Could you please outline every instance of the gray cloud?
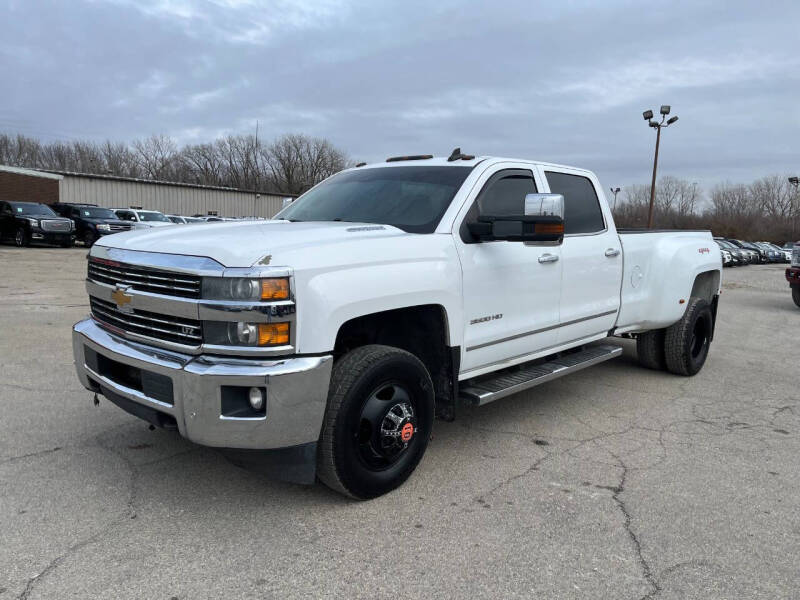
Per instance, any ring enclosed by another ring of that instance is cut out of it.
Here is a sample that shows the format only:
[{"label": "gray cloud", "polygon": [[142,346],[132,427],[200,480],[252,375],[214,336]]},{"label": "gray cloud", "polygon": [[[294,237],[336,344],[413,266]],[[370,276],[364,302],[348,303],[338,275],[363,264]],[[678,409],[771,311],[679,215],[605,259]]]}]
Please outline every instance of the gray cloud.
[{"label": "gray cloud", "polygon": [[641,118],[641,111],[668,102],[681,120],[665,134],[660,171],[708,184],[723,180],[745,181],[768,173],[800,170],[798,155],[800,75],[796,28],[800,7],[796,2],[663,2],[653,6],[637,2],[553,2],[539,7],[531,3],[407,2],[390,6],[375,2],[255,0],[120,0],[77,2],[0,1],[0,77],[5,92],[0,108],[0,130],[19,131],[47,139],[82,138],[126,140],[152,133],[168,133],[180,141],[204,141],[220,134],[252,132],[257,119],[265,138],[292,130],[328,137],[358,160],[379,161],[390,155],[417,152],[447,153],[457,144],[470,153],[526,157],[583,166],[597,171],[606,186],[648,181],[655,136]]}]

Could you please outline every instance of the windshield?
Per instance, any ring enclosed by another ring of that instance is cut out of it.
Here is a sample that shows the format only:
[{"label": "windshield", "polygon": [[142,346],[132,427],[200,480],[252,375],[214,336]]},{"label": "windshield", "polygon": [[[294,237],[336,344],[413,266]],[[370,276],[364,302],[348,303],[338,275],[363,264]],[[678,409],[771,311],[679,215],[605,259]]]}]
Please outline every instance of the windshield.
[{"label": "windshield", "polygon": [[305,194],[278,214],[275,218],[296,221],[338,221],[372,223],[390,225],[411,233],[432,233],[458,190],[473,167],[405,166],[349,171],[332,177]]},{"label": "windshield", "polygon": [[47,206],[42,204],[26,202],[16,202],[11,204],[14,213],[18,215],[41,216],[58,216],[55,212]]},{"label": "windshield", "polygon": [[151,212],[140,211],[138,214],[141,221],[159,221],[171,223],[171,221],[164,215],[158,212]]},{"label": "windshield", "polygon": [[114,212],[107,208],[93,207],[82,207],[79,209],[81,217],[96,219],[118,219]]}]

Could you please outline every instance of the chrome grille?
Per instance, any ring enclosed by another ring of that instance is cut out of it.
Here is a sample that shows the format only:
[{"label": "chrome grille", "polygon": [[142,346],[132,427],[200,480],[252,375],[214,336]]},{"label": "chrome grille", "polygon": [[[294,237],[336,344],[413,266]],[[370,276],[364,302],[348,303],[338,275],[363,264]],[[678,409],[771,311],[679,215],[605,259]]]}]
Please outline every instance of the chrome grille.
[{"label": "chrome grille", "polygon": [[71,224],[69,221],[61,220],[50,220],[43,219],[41,222],[41,227],[44,231],[61,232],[69,232],[71,229]]},{"label": "chrome grille", "polygon": [[130,312],[124,312],[118,309],[115,304],[90,296],[91,315],[98,321],[126,333],[131,333],[150,338],[191,346],[199,346],[202,342],[202,329],[200,321],[134,309]]},{"label": "chrome grille", "polygon": [[133,290],[143,291],[171,296],[176,296],[188,298],[199,298],[201,293],[201,277],[128,265],[109,261],[100,261],[91,258],[88,264],[88,279],[95,282],[113,285],[118,283],[130,286]]},{"label": "chrome grille", "polygon": [[109,226],[110,230],[115,232],[126,231],[130,230],[132,227],[132,225],[126,224],[110,224]]}]

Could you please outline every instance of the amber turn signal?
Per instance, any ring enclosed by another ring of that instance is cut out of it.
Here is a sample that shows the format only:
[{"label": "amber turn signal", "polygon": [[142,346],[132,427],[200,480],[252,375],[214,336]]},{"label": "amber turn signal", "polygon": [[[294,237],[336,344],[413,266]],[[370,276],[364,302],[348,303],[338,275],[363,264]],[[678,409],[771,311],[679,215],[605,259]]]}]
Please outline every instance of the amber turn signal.
[{"label": "amber turn signal", "polygon": [[282,278],[277,278],[263,279],[261,282],[261,300],[285,300],[289,298],[289,279],[286,277]]},{"label": "amber turn signal", "polygon": [[289,340],[290,324],[286,322],[279,323],[258,323],[258,346],[274,346],[289,345]]},{"label": "amber turn signal", "polygon": [[535,223],[534,228],[534,232],[537,234],[563,234],[564,230],[564,226],[563,223]]}]

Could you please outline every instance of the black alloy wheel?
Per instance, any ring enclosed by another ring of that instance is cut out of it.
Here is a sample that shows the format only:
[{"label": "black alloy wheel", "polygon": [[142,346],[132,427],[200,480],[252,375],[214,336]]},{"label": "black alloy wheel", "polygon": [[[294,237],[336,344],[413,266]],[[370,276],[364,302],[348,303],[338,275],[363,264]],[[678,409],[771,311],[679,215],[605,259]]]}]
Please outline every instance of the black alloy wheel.
[{"label": "black alloy wheel", "polygon": [[433,386],[429,373],[421,361],[414,355],[398,348],[380,345],[369,345],[354,349],[337,360],[333,367],[326,412],[319,443],[317,473],[320,480],[333,489],[354,498],[369,499],[386,493],[402,484],[414,470],[425,452],[431,433],[435,410]]},{"label": "black alloy wheel", "polygon": [[416,417],[410,393],[400,382],[389,382],[381,385],[370,394],[361,410],[356,429],[353,434],[354,447],[364,465],[373,470],[382,470],[389,467],[401,458],[415,440],[416,426]]}]

